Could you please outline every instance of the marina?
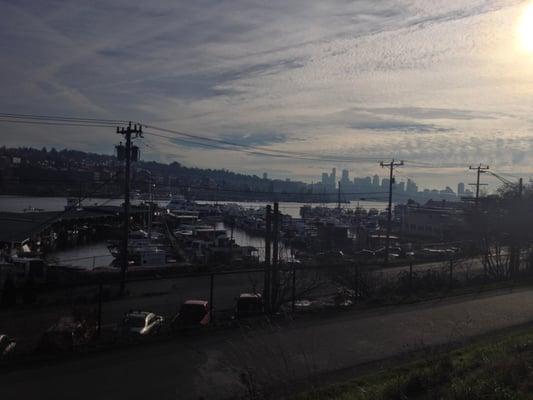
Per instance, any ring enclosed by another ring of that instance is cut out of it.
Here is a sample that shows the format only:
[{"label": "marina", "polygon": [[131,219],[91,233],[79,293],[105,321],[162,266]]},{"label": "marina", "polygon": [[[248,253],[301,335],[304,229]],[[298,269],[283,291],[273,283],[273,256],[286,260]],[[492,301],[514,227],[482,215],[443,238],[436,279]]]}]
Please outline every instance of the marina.
[{"label": "marina", "polygon": [[[264,228],[261,224],[254,226],[249,221],[255,219],[262,221],[266,202],[214,202],[202,201],[187,203],[184,198],[179,197],[170,201],[161,199],[154,204],[162,210],[171,209],[178,214],[181,222],[189,222],[196,219],[201,215],[209,224],[209,229],[226,232],[227,237],[240,247],[254,248],[259,261],[264,260],[265,252]],[[27,222],[23,227],[17,223],[22,235],[17,235],[16,231],[6,229],[7,236],[3,238],[4,246],[28,240],[28,235],[23,232],[31,232],[57,213],[64,212],[68,198],[55,197],[0,196],[0,210],[5,222],[14,217]],[[109,252],[107,240],[114,238],[106,237],[104,241],[89,237],[80,239],[80,230],[74,229],[75,235],[71,234],[63,246],[54,245],[46,250],[46,257],[50,262],[87,270],[103,267],[108,267],[113,264],[114,256]],[[92,213],[105,212],[107,217],[111,214],[120,212],[121,199],[109,199],[96,198],[84,199],[80,204]],[[307,204],[281,202],[279,206],[280,212],[292,221],[290,229],[293,233],[304,229],[300,217],[300,210]],[[288,239],[280,242],[279,259],[287,261],[295,259],[295,248]],[[387,204],[380,202],[351,202],[343,205],[343,210],[351,210],[365,205],[382,211]],[[133,200],[133,208],[137,207],[138,221],[146,220],[146,209],[141,200]],[[335,204],[325,203],[312,205],[335,211]],[[153,260],[163,261],[163,257],[155,252]],[[29,209],[39,209],[43,211],[23,212]],[[62,215],[63,222],[70,217]],[[293,237],[293,242],[298,242],[297,237]],[[231,219],[223,216],[234,215]],[[82,218],[80,212],[76,218]]]}]

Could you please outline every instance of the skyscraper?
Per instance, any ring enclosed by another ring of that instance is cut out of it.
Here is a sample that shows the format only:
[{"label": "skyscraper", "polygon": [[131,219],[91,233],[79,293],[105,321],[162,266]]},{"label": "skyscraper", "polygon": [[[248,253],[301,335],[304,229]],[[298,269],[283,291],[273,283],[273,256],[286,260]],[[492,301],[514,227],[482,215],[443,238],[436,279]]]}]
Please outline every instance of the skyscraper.
[{"label": "skyscraper", "polygon": [[322,184],[324,187],[328,187],[329,185],[329,177],[328,173],[324,172],[323,174],[322,172],[322,178],[321,180]]},{"label": "skyscraper", "polygon": [[458,196],[463,196],[465,192],[465,184],[463,182],[459,182],[457,188],[457,192]]},{"label": "skyscraper", "polygon": [[405,182],[401,181],[403,182],[399,182],[397,186],[398,191],[403,192],[405,191]]},{"label": "skyscraper", "polygon": [[414,181],[410,179],[408,179],[406,186],[406,192],[412,194],[416,194],[418,191],[418,187]]},{"label": "skyscraper", "polygon": [[350,182],[349,175],[349,171],[347,169],[343,169],[342,171],[342,175],[341,180],[342,184],[346,185],[347,184]]},{"label": "skyscraper", "polygon": [[377,187],[378,186],[380,185],[380,179],[378,175],[377,174],[373,176],[372,185]]},{"label": "skyscraper", "polygon": [[337,187],[336,168],[332,168],[332,171],[329,178],[329,189],[333,191]]}]

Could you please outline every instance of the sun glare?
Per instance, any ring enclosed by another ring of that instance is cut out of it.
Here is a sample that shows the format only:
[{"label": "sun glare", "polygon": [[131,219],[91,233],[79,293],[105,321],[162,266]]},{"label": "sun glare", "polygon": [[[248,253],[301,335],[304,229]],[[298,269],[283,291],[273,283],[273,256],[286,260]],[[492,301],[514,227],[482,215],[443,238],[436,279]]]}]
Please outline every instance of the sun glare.
[{"label": "sun glare", "polygon": [[519,39],[522,50],[523,50],[529,53],[533,53],[533,2],[530,2],[528,6],[526,7],[522,16],[519,23],[518,30]]}]

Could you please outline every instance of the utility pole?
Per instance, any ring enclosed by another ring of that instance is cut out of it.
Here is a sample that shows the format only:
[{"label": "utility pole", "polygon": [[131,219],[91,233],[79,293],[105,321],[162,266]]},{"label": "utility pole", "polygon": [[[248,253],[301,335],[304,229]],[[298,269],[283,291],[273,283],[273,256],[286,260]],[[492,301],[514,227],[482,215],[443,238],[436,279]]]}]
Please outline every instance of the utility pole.
[{"label": "utility pole", "polygon": [[471,183],[468,185],[475,186],[476,186],[475,204],[477,208],[479,204],[479,192],[480,186],[485,186],[488,184],[481,184],[480,181],[480,175],[486,171],[489,170],[489,165],[483,166],[480,163],[479,166],[475,167],[469,166],[470,171],[471,170],[476,170],[477,172],[477,178],[476,183]]},{"label": "utility pole", "polygon": [[270,309],[270,304],[271,282],[271,269],[270,265],[271,261],[271,227],[272,219],[271,206],[267,204],[266,208],[265,225],[266,230],[265,235],[265,250],[264,273],[264,288],[263,293],[264,303],[267,313]]},{"label": "utility pole", "polygon": [[390,163],[380,162],[380,166],[383,168],[389,168],[389,182],[388,205],[387,224],[386,237],[385,260],[385,265],[387,265],[389,261],[390,238],[392,218],[392,192],[394,180],[394,176],[393,172],[395,167],[403,166],[405,162],[401,161],[396,163],[393,158]]},{"label": "utility pole", "polygon": [[[520,238],[521,232],[517,232],[517,234],[511,235],[515,237],[511,246],[510,247],[510,267],[511,277],[514,278],[519,271],[521,259],[521,242]],[[518,199],[517,209],[519,213],[523,212],[522,204],[523,188],[523,178],[519,178],[518,189],[517,197]]]},{"label": "utility pole", "polygon": [[133,127],[130,121],[127,127],[116,127],[116,133],[122,135],[126,138],[125,155],[124,194],[124,220],[123,243],[121,254],[121,272],[120,295],[123,295],[125,290],[125,281],[128,264],[128,244],[130,220],[130,170],[132,154],[132,134],[135,138],[142,137],[142,126],[135,124]]},{"label": "utility pole", "polygon": [[272,235],[273,239],[272,262],[272,286],[271,297],[272,311],[276,311],[277,305],[277,300],[279,288],[279,223],[279,219],[280,218],[278,201],[274,203],[273,218]]}]

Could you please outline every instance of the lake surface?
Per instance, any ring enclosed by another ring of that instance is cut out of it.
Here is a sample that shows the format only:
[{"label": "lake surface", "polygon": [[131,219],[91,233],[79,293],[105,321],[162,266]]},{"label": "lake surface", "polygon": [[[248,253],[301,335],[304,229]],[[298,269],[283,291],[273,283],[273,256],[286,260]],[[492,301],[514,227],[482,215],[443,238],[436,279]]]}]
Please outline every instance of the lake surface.
[{"label": "lake surface", "polygon": [[[103,266],[109,266],[113,258],[108,250],[105,242],[84,245],[71,249],[49,254],[61,265],[74,265],[86,269]],[[38,197],[1,195],[0,200],[0,211],[9,212],[23,212],[31,208],[43,209],[45,211],[63,211],[67,203],[67,199],[63,197]],[[265,243],[263,238],[250,235],[241,229],[235,228],[233,232],[233,237],[236,243],[241,246],[252,246],[258,249],[260,259],[264,261]],[[315,207],[319,206],[333,208],[337,207],[336,203],[313,203],[279,202],[280,211],[298,219],[300,208],[305,205],[309,205]],[[360,207],[367,209],[373,208],[381,210],[387,209],[387,203],[370,201],[351,201],[353,202],[341,204],[343,208],[353,209]],[[118,199],[91,198],[83,200],[82,205],[109,205],[120,206],[124,200]],[[218,202],[218,204],[237,204],[247,208],[260,208],[272,203],[260,202],[231,202]],[[280,244],[279,257],[284,260],[291,260],[294,256],[291,248]],[[231,228],[219,222],[217,228],[226,229],[228,236],[231,236]],[[168,201],[159,201],[158,204],[163,208]],[[141,200],[132,200],[132,204],[139,204]],[[202,204],[215,202],[197,201]]]},{"label": "lake surface", "polygon": [[[67,203],[67,198],[61,197],[40,197],[0,195],[0,211],[17,212],[22,212],[33,207],[47,211],[62,211]],[[313,207],[322,206],[320,207],[337,208],[337,203],[308,203],[286,202],[279,202],[280,211],[285,214],[298,218],[300,208],[305,205],[309,205]],[[380,210],[384,210],[388,207],[386,202],[369,201],[353,201],[341,204],[343,208],[353,209],[360,207],[367,209],[374,208]],[[91,198],[83,200],[82,204],[86,206],[93,205],[108,205],[119,206],[123,203],[122,199]],[[273,203],[261,202],[238,202],[224,201],[217,204],[236,204],[246,208],[259,208]],[[156,202],[163,208],[168,202],[165,200]],[[214,202],[206,201],[197,201],[201,204],[214,204]],[[132,204],[139,204],[141,200],[132,200]]]}]

